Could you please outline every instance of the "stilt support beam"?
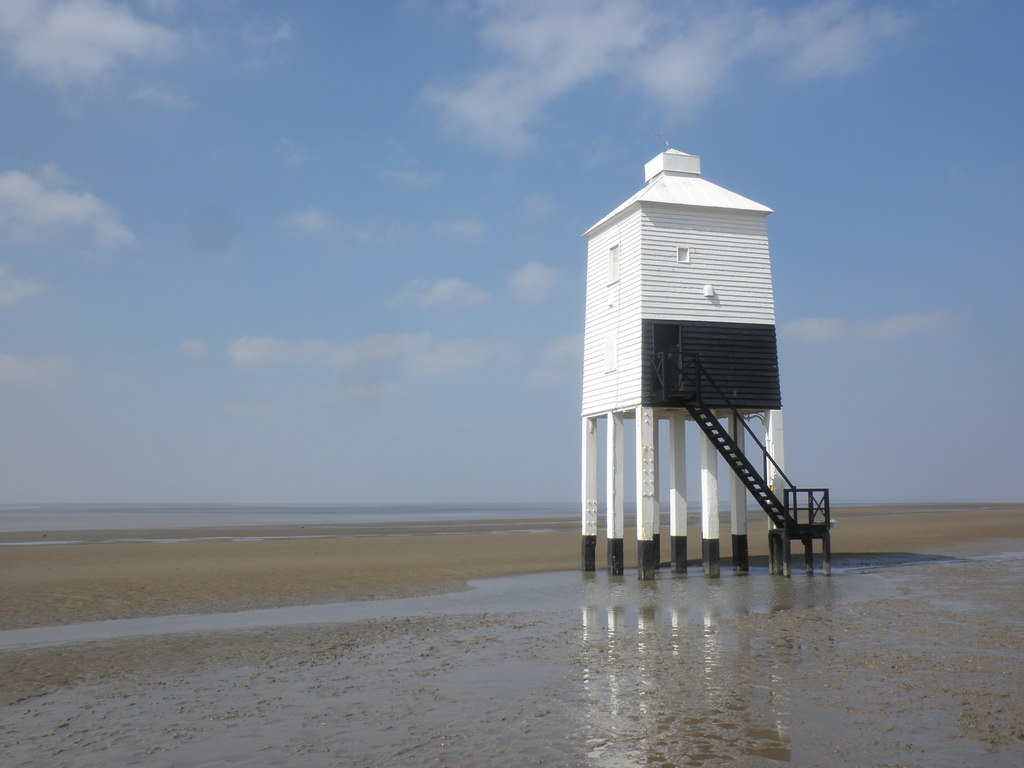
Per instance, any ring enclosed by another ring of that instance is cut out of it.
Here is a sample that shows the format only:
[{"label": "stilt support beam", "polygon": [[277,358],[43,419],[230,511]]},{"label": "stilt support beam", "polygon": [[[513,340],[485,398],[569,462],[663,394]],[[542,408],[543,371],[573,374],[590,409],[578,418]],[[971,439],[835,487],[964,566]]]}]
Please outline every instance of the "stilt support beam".
[{"label": "stilt support beam", "polygon": [[607,416],[606,476],[608,575],[621,576],[624,570],[623,543],[624,529],[624,511],[623,498],[624,482],[623,463],[624,459],[623,434],[623,413],[610,412]]},{"label": "stilt support beam", "polygon": [[717,462],[718,453],[706,435],[701,434],[701,493],[702,515],[702,559],[705,577],[717,578],[720,574],[720,535]]},{"label": "stilt support beam", "polygon": [[[734,573],[747,573],[749,569],[747,530],[747,490],[741,478],[734,471],[732,475],[731,492],[731,514],[730,521],[732,544],[732,560]],[[731,413],[729,417],[729,431],[735,445],[740,452],[745,452],[745,429],[742,417],[736,413]]]},{"label": "stilt support beam", "polygon": [[656,493],[655,488],[656,476],[655,463],[656,457],[654,419],[653,408],[638,406],[636,410],[636,468],[638,575],[641,580],[655,579],[658,562],[654,541],[654,535],[656,527]]},{"label": "stilt support beam", "polygon": [[680,411],[672,411],[669,416],[669,482],[670,548],[671,569],[674,574],[685,574],[687,570],[687,522],[688,508],[686,484],[686,456],[685,419]]},{"label": "stilt support beam", "polygon": [[596,418],[584,417],[582,421],[582,524],[581,567],[584,572],[596,570],[597,510],[597,431]]}]

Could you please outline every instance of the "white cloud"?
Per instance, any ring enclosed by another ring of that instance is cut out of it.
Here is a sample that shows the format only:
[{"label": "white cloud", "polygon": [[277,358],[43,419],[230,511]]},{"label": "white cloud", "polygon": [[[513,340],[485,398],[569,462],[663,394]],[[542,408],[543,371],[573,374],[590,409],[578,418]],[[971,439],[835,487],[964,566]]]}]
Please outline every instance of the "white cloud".
[{"label": "white cloud", "polygon": [[483,235],[487,230],[486,226],[483,222],[473,219],[456,219],[452,220],[443,220],[435,222],[432,226],[432,230],[437,234],[445,236],[466,239],[474,239]]},{"label": "white cloud", "polygon": [[559,278],[557,270],[536,262],[529,262],[510,275],[509,285],[514,297],[518,300],[527,303],[539,303],[547,299],[550,295]]},{"label": "white cloud", "polygon": [[550,104],[584,83],[612,75],[626,88],[641,88],[657,99],[662,107],[680,115],[702,104],[724,87],[740,65],[774,63],[783,75],[802,78],[843,75],[869,64],[881,42],[900,33],[907,23],[902,16],[883,7],[862,8],[862,3],[846,0],[806,4],[791,11],[770,10],[746,0],[723,4],[682,4],[667,14],[656,0],[528,0],[516,3],[482,0],[472,5],[483,20],[479,35],[482,47],[493,53],[498,62],[482,70],[466,74],[460,84],[429,87],[422,95],[440,111],[450,126],[475,138],[480,144],[504,151],[521,151],[533,143],[532,130]]},{"label": "white cloud", "polygon": [[532,142],[527,126],[548,102],[594,76],[610,71],[618,64],[620,55],[642,44],[651,20],[642,3],[637,0],[563,0],[555,4],[542,0],[526,0],[518,3],[480,2],[485,21],[479,35],[485,47],[496,51],[505,61],[494,68],[468,75],[461,86],[428,88],[424,93],[425,98],[440,109],[453,127],[466,130],[481,141],[506,150],[521,150]]},{"label": "white cloud", "polygon": [[139,19],[130,9],[102,0],[3,0],[0,4],[0,36],[9,58],[21,69],[50,84],[60,87],[92,83],[111,77],[124,61],[158,58],[171,52],[176,44],[177,36],[165,27]]},{"label": "white cloud", "polygon": [[39,294],[45,290],[45,286],[41,283],[14,275],[11,271],[9,265],[0,264],[0,309],[10,307],[23,300]]},{"label": "white cloud", "polygon": [[290,215],[284,219],[285,224],[308,234],[314,234],[330,230],[334,228],[334,223],[330,218],[316,207],[310,207],[304,211],[295,213]]},{"label": "white cloud", "polygon": [[329,342],[318,340],[288,342],[270,337],[242,337],[229,342],[226,352],[230,361],[240,367],[294,366],[299,365],[327,367],[350,373],[390,371],[393,376],[403,373],[416,376],[441,374],[481,364],[492,354],[492,346],[480,340],[472,339],[438,340],[426,333],[408,333],[404,334],[379,334],[343,342]]},{"label": "white cloud", "polygon": [[432,308],[444,306],[468,307],[486,301],[489,297],[486,292],[458,278],[443,278],[432,281],[424,280],[414,280],[392,299],[392,303],[398,304],[410,302],[422,308]]},{"label": "white cloud", "polygon": [[84,229],[91,232],[94,245],[104,249],[129,246],[135,243],[134,235],[122,225],[115,211],[91,193],[64,190],[65,182],[59,171],[52,166],[45,166],[37,178],[19,171],[8,171],[0,174],[0,229],[18,240],[30,240],[58,229]]},{"label": "white cloud", "polygon": [[828,344],[850,342],[874,344],[891,342],[906,337],[958,324],[964,319],[959,316],[945,311],[934,311],[926,313],[908,313],[880,319],[853,321],[834,319],[801,319],[781,324],[780,329],[785,336],[809,343]]},{"label": "white cloud", "polygon": [[208,347],[205,341],[197,339],[185,339],[179,345],[179,349],[188,356],[198,359],[205,358],[208,352]]},{"label": "white cloud", "polygon": [[23,384],[38,384],[44,386],[51,386],[57,383],[66,376],[69,371],[69,365],[64,361],[57,358],[35,357],[24,357],[0,352],[0,383]]}]

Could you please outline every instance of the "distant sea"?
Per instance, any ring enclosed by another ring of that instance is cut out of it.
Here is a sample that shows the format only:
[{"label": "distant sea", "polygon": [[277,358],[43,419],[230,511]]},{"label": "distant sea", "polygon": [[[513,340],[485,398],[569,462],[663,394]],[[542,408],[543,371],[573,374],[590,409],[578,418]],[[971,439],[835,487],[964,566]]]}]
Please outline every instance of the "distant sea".
[{"label": "distant sea", "polygon": [[396,505],[180,504],[44,504],[0,505],[0,533],[39,531],[162,529],[203,527],[249,527],[283,525],[310,525],[469,521],[480,520],[574,517],[579,514],[579,503],[545,504],[470,505],[466,504]]},{"label": "distant sea", "polygon": [[[0,533],[208,528],[352,524],[367,525],[397,523],[462,523],[553,518],[576,519],[580,513],[579,502],[563,503],[509,504],[340,504],[336,505],[260,504],[0,504]],[[840,508],[833,500],[833,510],[851,514],[859,510],[881,512],[917,511],[922,506],[938,510],[966,504],[999,506],[1007,501],[906,501],[894,502],[844,500]],[[691,503],[688,516],[691,523],[701,520],[699,505]],[[633,518],[635,504],[625,502],[626,519]],[[748,501],[748,515],[758,516],[754,505]],[[600,503],[598,513],[602,525],[605,515],[604,505]],[[668,512],[667,502],[663,498],[661,512],[664,519]],[[728,516],[728,508],[723,506],[720,512]]]}]

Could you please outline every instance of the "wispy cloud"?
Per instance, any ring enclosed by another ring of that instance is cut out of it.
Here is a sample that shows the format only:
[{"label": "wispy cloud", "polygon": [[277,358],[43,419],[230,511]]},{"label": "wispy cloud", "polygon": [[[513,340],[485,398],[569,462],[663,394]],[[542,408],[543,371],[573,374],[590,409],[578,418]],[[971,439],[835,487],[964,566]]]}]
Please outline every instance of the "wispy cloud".
[{"label": "wispy cloud", "polygon": [[192,102],[184,92],[170,87],[159,85],[148,85],[139,88],[131,94],[130,98],[157,106],[170,111],[182,112],[189,110],[192,106]]},{"label": "wispy cloud", "polygon": [[455,307],[467,307],[482,303],[490,297],[486,292],[458,278],[442,278],[433,281],[420,279],[410,283],[390,301],[395,304],[411,303],[422,308]]},{"label": "wispy cloud", "polygon": [[549,298],[559,278],[558,271],[537,262],[529,262],[510,275],[509,285],[511,292],[516,299],[525,303],[539,303]]},{"label": "wispy cloud", "polygon": [[55,229],[68,230],[85,230],[91,233],[93,242],[98,248],[107,249],[129,246],[135,243],[134,235],[121,223],[117,214],[111,207],[90,193],[72,191],[66,188],[67,182],[54,166],[48,164],[35,176],[19,171],[0,172],[0,229],[16,240],[30,241],[51,234]]},{"label": "wispy cloud", "polygon": [[166,27],[141,19],[129,8],[103,0],[4,0],[0,5],[0,37],[9,59],[20,69],[51,85],[62,87],[89,84],[112,77],[125,61],[159,58],[172,52],[177,42],[177,35]]},{"label": "wispy cloud", "polygon": [[583,337],[579,334],[572,334],[557,337],[548,342],[541,352],[539,362],[528,375],[528,382],[534,387],[543,387],[581,375],[583,343]]},{"label": "wispy cloud", "polygon": [[393,169],[391,170],[383,170],[380,174],[382,178],[393,180],[404,186],[412,188],[423,188],[437,185],[440,180],[440,175],[436,173],[430,173],[426,174],[412,169]]},{"label": "wispy cloud", "polygon": [[469,338],[440,340],[427,333],[408,333],[404,334],[378,334],[342,342],[331,342],[316,340],[289,342],[270,337],[242,337],[229,342],[226,351],[230,361],[238,367],[301,366],[320,366],[356,373],[369,367],[379,368],[385,365],[391,371],[417,376],[441,374],[479,365],[492,355],[492,346],[482,340]]},{"label": "wispy cloud", "polygon": [[799,319],[782,324],[779,329],[784,336],[813,344],[857,343],[882,344],[938,329],[952,327],[964,321],[961,316],[944,311],[934,311],[926,313],[908,313],[885,318],[854,321],[835,319]]},{"label": "wispy cloud", "polygon": [[279,139],[275,148],[275,155],[288,167],[295,168],[303,165],[306,159],[305,152],[297,145],[289,139],[283,137]]},{"label": "wispy cloud", "polygon": [[431,228],[434,233],[444,236],[462,239],[475,239],[486,233],[487,229],[486,225],[481,221],[474,219],[454,219],[452,220],[441,220],[434,223]]},{"label": "wispy cloud", "polygon": [[542,219],[547,217],[555,210],[556,206],[555,200],[551,196],[544,193],[533,193],[524,198],[517,207],[517,211],[522,215],[534,219]]},{"label": "wispy cloud", "polygon": [[32,384],[44,386],[54,386],[67,376],[71,367],[63,359],[47,357],[26,357],[4,353],[0,353],[0,383],[15,384]]},{"label": "wispy cloud", "polygon": [[46,288],[43,284],[30,279],[19,277],[11,272],[9,265],[0,264],[0,309],[9,308],[22,301],[43,292]]},{"label": "wispy cloud", "polygon": [[188,356],[196,359],[200,359],[206,357],[208,353],[208,346],[205,341],[198,339],[185,339],[178,345],[181,352]]},{"label": "wispy cloud", "polygon": [[271,23],[261,22],[252,22],[242,33],[243,40],[250,46],[263,46],[291,42],[294,37],[294,30],[290,22],[283,20]]},{"label": "wispy cloud", "polygon": [[303,211],[289,215],[284,219],[284,223],[291,227],[307,234],[315,234],[333,229],[335,225],[333,221],[325,214],[316,207],[311,207]]},{"label": "wispy cloud", "polygon": [[869,64],[883,41],[900,33],[907,24],[903,16],[895,11],[850,0],[811,2],[792,10],[771,10],[747,0],[721,4],[690,3],[674,6],[670,15],[655,0],[526,0],[514,4],[497,0],[481,0],[469,4],[482,20],[478,35],[482,48],[494,54],[495,64],[467,74],[456,84],[431,86],[422,93],[453,129],[470,135],[480,143],[500,151],[520,151],[532,145],[532,130],[550,104],[585,83],[603,77],[615,77],[626,87],[642,89],[676,115],[695,109],[728,85],[731,75],[743,64],[771,65],[779,76],[805,78],[844,75]]}]

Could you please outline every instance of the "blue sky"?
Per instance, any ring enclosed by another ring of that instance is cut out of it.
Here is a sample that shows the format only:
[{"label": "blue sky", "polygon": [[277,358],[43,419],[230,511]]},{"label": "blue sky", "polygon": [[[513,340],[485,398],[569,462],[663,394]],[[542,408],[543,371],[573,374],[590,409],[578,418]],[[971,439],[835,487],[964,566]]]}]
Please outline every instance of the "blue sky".
[{"label": "blue sky", "polygon": [[4,0],[0,16],[0,502],[556,502],[576,500],[579,484],[579,398],[585,244],[579,234],[643,185],[642,167],[664,144],[701,156],[704,177],[775,209],[769,219],[790,474],[801,484],[830,486],[837,500],[1021,499],[1022,259],[1022,3],[983,0],[791,2],[621,0],[390,2]]}]

